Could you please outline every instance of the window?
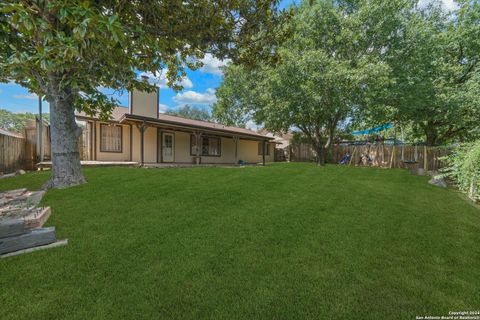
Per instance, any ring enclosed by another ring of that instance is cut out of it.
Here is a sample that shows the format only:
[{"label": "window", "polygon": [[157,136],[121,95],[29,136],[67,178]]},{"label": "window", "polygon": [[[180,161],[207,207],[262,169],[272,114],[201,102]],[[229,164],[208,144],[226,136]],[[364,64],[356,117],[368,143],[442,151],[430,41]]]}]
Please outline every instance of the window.
[{"label": "window", "polygon": [[[258,155],[263,155],[263,144],[264,144],[263,142],[259,142],[258,145]],[[265,154],[266,156],[270,155],[270,148],[268,143],[265,143],[265,147],[266,151]]]},{"label": "window", "polygon": [[113,152],[122,153],[122,127],[113,125],[101,124],[100,127],[100,152]]},{"label": "window", "polygon": [[[199,148],[200,146],[200,155],[205,156],[221,156],[221,138],[217,137],[206,136],[202,136],[200,139],[201,141]],[[194,135],[191,135],[191,155],[194,156],[198,153],[197,152],[196,139]]]}]

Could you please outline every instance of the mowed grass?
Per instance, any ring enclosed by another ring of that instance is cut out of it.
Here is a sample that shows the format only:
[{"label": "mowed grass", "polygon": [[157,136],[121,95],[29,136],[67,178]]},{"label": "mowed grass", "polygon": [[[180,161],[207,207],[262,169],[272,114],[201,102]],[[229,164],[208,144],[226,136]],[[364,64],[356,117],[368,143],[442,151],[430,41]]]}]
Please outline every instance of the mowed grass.
[{"label": "mowed grass", "polygon": [[[480,310],[480,210],[453,191],[427,185],[427,178],[414,176],[405,171],[331,166],[320,168],[312,164],[290,163],[264,167],[160,169],[118,168],[85,168],[88,184],[64,190],[50,190],[42,202],[52,207],[53,213],[47,224],[56,227],[58,238],[69,238],[69,246],[36,252],[0,260],[0,319],[330,319],[413,319],[418,315],[446,315],[451,311]],[[48,171],[0,180],[0,190],[24,187],[36,190],[48,178]]]}]

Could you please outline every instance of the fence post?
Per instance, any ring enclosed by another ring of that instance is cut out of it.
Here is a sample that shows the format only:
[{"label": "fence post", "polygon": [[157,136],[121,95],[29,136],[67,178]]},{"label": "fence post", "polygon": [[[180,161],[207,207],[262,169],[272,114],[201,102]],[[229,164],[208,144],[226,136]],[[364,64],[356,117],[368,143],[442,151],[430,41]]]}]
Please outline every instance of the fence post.
[{"label": "fence post", "polygon": [[427,146],[425,143],[424,148],[424,168],[425,174],[428,170],[428,157]]},{"label": "fence post", "polygon": [[356,151],[356,146],[355,146],[353,151],[349,162],[349,166],[351,165],[353,160],[354,160],[354,158]]},{"label": "fence post", "polygon": [[392,168],[394,167],[395,161],[395,153],[396,149],[395,148],[395,144],[394,146],[393,144],[391,157],[390,162],[390,166],[388,167]]}]

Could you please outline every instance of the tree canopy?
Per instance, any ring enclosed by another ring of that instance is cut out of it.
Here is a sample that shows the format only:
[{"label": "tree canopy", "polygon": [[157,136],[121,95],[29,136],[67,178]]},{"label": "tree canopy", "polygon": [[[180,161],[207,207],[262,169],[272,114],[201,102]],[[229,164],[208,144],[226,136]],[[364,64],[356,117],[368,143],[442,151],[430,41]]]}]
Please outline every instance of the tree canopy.
[{"label": "tree canopy", "polygon": [[444,144],[449,142],[467,140],[478,136],[480,112],[479,101],[475,97],[479,97],[480,73],[479,63],[480,53],[479,47],[480,31],[480,12],[478,2],[459,2],[460,8],[452,13],[445,12],[439,3],[435,2],[429,6],[404,15],[403,21],[399,26],[397,33],[402,35],[385,53],[385,60],[391,68],[391,83],[376,105],[372,105],[358,116],[374,122],[385,121],[396,121],[412,129],[413,137],[419,137],[429,145]]},{"label": "tree canopy", "polygon": [[31,113],[14,113],[9,111],[5,109],[0,109],[0,127],[7,130],[20,133],[25,128],[27,121],[35,119],[36,115]]},{"label": "tree canopy", "polygon": [[187,104],[181,107],[176,110],[168,110],[165,114],[177,116],[189,119],[207,121],[213,121],[213,118],[209,111],[205,108],[195,107],[196,106],[191,106]]}]

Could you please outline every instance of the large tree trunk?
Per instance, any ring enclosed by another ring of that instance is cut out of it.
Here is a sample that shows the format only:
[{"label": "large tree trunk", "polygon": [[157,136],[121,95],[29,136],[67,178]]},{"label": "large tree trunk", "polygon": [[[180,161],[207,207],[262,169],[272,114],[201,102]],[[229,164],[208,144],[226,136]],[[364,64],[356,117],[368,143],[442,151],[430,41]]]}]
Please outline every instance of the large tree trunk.
[{"label": "large tree trunk", "polygon": [[316,145],[317,160],[317,164],[320,166],[325,166],[326,160],[326,149],[323,144],[322,142],[317,142]]},{"label": "large tree trunk", "polygon": [[52,170],[52,174],[50,179],[44,186],[44,188],[65,188],[71,186],[78,185],[86,182],[81,170],[80,157],[78,145],[78,139],[82,131],[75,122],[75,112],[73,95],[67,90],[60,91],[56,88],[51,88],[48,98],[50,105],[51,144]]},{"label": "large tree trunk", "polygon": [[436,132],[434,131],[430,131],[426,133],[426,142],[427,146],[433,146],[435,145],[437,141],[437,137],[438,137]]},{"label": "large tree trunk", "polygon": [[436,129],[434,124],[432,123],[427,123],[426,128],[425,126],[426,144],[428,146],[433,146],[436,144],[438,137],[437,129]]}]

